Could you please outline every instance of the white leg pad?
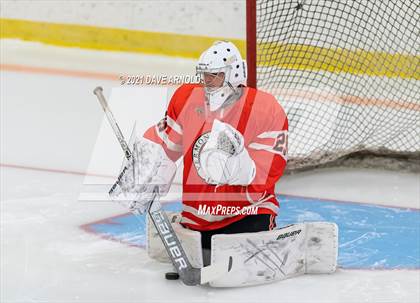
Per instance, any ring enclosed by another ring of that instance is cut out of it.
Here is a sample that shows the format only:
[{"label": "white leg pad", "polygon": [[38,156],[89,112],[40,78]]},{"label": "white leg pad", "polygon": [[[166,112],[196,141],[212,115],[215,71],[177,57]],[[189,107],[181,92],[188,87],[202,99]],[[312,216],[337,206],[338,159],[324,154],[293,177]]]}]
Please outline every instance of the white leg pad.
[{"label": "white leg pad", "polygon": [[[192,266],[199,268],[203,267],[203,261],[201,243],[201,235],[199,232],[184,228],[179,222],[181,217],[179,213],[170,212],[166,212],[174,230],[176,233],[187,256],[190,261]],[[149,217],[148,215],[146,220],[147,232],[147,243],[146,247],[149,257],[160,262],[171,263],[171,261],[155,227]]]},{"label": "white leg pad", "polygon": [[335,223],[327,222],[312,222],[306,223],[307,227],[307,233],[306,237],[307,241],[306,246],[306,273],[314,274],[331,273],[335,272],[337,267],[338,249],[338,227]]},{"label": "white leg pad", "polygon": [[305,230],[306,226],[303,224],[297,224],[280,230],[266,231],[254,233],[244,233],[227,235],[221,234],[212,236],[212,264],[225,260],[231,255],[233,259],[232,268],[228,274],[216,280],[209,282],[212,287],[233,287],[253,285],[271,282],[288,278],[294,276],[304,274],[305,268]]},{"label": "white leg pad", "polygon": [[225,260],[231,255],[233,259],[232,268],[226,275],[210,282],[212,287],[234,287],[254,285],[268,283],[293,277],[307,273],[331,273],[336,269],[337,249],[337,227],[334,223],[318,222],[296,224],[279,229],[254,233],[226,234],[213,235],[212,240],[211,264],[216,264]]}]

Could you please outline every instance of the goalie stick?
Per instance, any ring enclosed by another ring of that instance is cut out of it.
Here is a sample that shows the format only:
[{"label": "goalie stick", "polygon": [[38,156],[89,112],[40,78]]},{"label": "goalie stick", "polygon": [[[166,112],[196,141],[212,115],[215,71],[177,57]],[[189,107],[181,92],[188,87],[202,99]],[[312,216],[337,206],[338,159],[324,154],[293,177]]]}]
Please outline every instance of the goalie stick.
[{"label": "goalie stick", "polygon": [[[149,204],[147,211],[159,235],[172,262],[184,284],[192,286],[209,282],[229,272],[232,267],[232,256],[229,257],[225,264],[215,264],[200,268],[196,268],[192,266],[166,214],[162,209],[161,205],[158,199],[158,187],[156,186],[153,191],[153,195]],[[104,96],[102,87],[96,87],[93,92],[97,97],[118,140],[127,160],[131,158],[132,154],[124,137],[112,113]],[[123,175],[126,168],[125,166],[123,170],[118,177],[118,181],[110,188],[109,194],[114,191],[117,183]],[[135,210],[130,210],[137,216],[139,213]]]}]

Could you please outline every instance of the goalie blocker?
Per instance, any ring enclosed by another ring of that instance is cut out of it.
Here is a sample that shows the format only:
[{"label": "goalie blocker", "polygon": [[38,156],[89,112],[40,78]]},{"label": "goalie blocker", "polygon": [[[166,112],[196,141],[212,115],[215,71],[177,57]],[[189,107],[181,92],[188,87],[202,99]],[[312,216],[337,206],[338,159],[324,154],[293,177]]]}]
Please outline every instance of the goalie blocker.
[{"label": "goalie blocker", "polygon": [[[295,224],[278,229],[253,233],[217,234],[212,237],[211,254],[211,265],[226,261],[226,256],[233,256],[232,269],[225,275],[209,282],[210,286],[217,287],[238,287],[269,283],[290,278],[304,274],[319,274],[335,272],[337,266],[338,246],[338,228],[335,223],[325,222],[310,222]],[[203,253],[201,245],[201,233],[185,228],[179,223],[181,217],[173,212],[170,216],[172,224],[191,263],[195,267],[199,268],[203,267]],[[149,220],[147,226],[147,250],[150,257],[161,262],[171,262],[157,234],[156,230]]]}]

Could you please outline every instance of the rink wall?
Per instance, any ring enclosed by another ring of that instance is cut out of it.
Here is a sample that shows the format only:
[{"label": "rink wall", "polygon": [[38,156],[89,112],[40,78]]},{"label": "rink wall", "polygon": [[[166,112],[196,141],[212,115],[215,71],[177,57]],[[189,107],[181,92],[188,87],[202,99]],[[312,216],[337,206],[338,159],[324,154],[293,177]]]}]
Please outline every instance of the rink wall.
[{"label": "rink wall", "polygon": [[9,1],[1,3],[1,38],[14,38],[31,41],[40,41],[48,44],[105,50],[128,51],[196,58],[202,51],[216,40],[227,39],[231,40],[240,47],[241,51],[245,54],[245,1],[208,1],[204,0],[194,1],[167,1],[107,2],[98,0],[88,2],[70,1]]},{"label": "rink wall", "polygon": [[[230,40],[236,44],[245,56],[246,16],[246,0],[224,1],[220,0],[134,1],[104,1],[100,0],[84,1],[39,1],[21,0],[0,2],[0,38],[7,38],[41,42],[58,46],[117,51],[123,51],[191,58],[195,59],[216,40]],[[365,8],[357,12],[358,6],[349,6],[343,3],[331,3],[331,7],[313,0],[306,1],[304,11],[323,21],[309,24],[295,30],[317,33],[310,37],[306,35],[296,35],[284,44],[267,42],[258,46],[262,49],[270,48],[273,53],[288,55],[275,57],[267,61],[259,64],[286,69],[323,71],[335,73],[343,72],[358,75],[397,77],[420,80],[418,69],[419,56],[411,38],[399,35],[399,26],[410,27],[408,16],[412,15],[411,7],[402,5],[403,1],[399,0],[394,3],[377,3],[377,8],[384,12],[394,9],[399,22],[398,26],[389,26],[391,21],[385,18],[371,22],[368,14],[370,7],[370,1],[358,1]],[[278,14],[273,14],[272,9],[281,9],[268,6],[259,9],[261,15],[280,22]],[[296,7],[283,6],[283,16],[295,14]],[[354,20],[338,20],[343,11],[352,15]],[[365,49],[355,48],[360,40],[369,41]],[[363,29],[372,28],[365,33],[357,32],[358,27]],[[386,28],[387,36],[383,36],[380,29]]]}]

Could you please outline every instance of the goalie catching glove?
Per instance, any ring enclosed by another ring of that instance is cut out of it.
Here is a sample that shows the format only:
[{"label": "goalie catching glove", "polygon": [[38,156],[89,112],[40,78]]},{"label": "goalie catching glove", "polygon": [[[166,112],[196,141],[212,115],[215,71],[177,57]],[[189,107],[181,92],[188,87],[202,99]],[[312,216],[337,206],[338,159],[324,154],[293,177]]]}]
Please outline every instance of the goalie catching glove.
[{"label": "goalie catching glove", "polygon": [[212,130],[208,140],[204,147],[200,157],[200,163],[206,176],[206,181],[208,184],[221,185],[249,185],[255,177],[256,169],[255,163],[249,155],[248,151],[244,146],[244,139],[241,133],[229,124],[222,122],[218,120],[214,120]]},{"label": "goalie catching glove", "polygon": [[124,161],[122,170],[118,179],[109,192],[110,196],[112,200],[120,202],[126,206],[131,210],[135,210],[140,213],[144,213],[152,199],[155,191],[161,196],[166,195],[170,187],[176,172],[176,164],[168,158],[161,145],[140,137],[133,145],[132,152],[132,156]]}]

